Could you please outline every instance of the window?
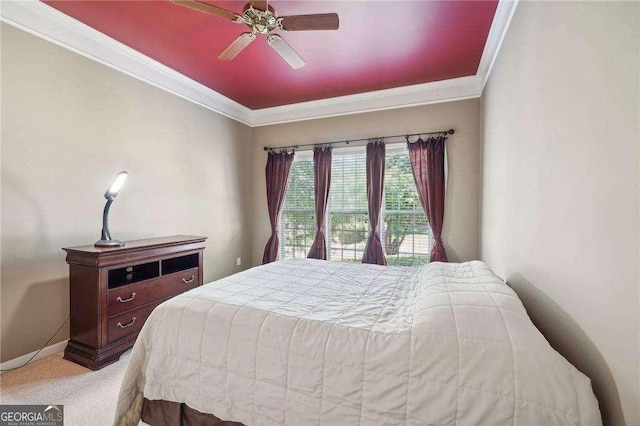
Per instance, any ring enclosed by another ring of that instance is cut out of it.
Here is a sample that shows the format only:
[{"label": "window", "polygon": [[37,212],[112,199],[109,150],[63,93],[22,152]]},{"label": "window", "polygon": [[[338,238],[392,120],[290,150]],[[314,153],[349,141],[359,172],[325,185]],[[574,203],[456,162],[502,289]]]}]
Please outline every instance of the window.
[{"label": "window", "polygon": [[327,243],[327,255],[329,260],[342,261],[361,262],[363,257],[369,231],[368,218],[368,208],[366,192],[366,156],[361,148],[357,152],[335,149],[333,153],[330,190],[327,211],[327,228],[330,232],[326,235]]},{"label": "window", "polygon": [[431,231],[425,214],[422,208],[416,188],[408,152],[406,146],[402,145],[402,149],[387,148],[385,166],[384,195],[381,222],[382,229],[381,238],[388,264],[393,265],[411,266],[427,264],[432,244]]},{"label": "window", "polygon": [[279,234],[281,259],[300,258],[306,258],[314,239],[316,230],[314,200],[314,174],[312,153],[296,153],[291,169],[285,199],[281,213]]},{"label": "window", "polygon": [[[382,210],[380,235],[389,265],[419,265],[428,263],[432,242],[429,225],[418,198],[407,149],[404,145],[387,146],[385,173],[385,191]],[[369,225],[366,189],[366,155],[364,147],[333,150],[331,185],[326,220],[327,255],[329,260],[340,261],[361,262],[368,237]],[[316,230],[313,191],[313,166],[312,153],[297,153],[291,171],[280,223],[281,259],[306,258],[314,239]]]}]

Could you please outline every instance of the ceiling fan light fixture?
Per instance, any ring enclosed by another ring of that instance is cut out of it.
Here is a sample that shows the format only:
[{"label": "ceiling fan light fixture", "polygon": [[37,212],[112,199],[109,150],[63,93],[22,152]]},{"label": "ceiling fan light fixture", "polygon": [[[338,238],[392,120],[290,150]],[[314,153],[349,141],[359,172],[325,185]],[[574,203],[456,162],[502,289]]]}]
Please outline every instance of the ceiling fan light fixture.
[{"label": "ceiling fan light fixture", "polygon": [[265,35],[278,28],[278,18],[272,11],[268,10],[263,11],[263,10],[256,9],[251,5],[244,11],[242,17],[244,23],[248,25],[254,32]]},{"label": "ceiling fan light fixture", "polygon": [[231,11],[196,0],[170,0],[175,4],[232,21],[232,22],[245,24],[251,29],[251,33],[243,33],[232,42],[217,58],[228,61],[234,58],[256,38],[256,34],[266,35],[268,44],[294,69],[302,68],[306,63],[281,36],[270,33],[275,30],[290,31],[321,30],[337,30],[339,26],[339,16],[335,13],[331,13],[278,17],[274,9],[268,4],[268,0],[249,0],[241,16]]}]

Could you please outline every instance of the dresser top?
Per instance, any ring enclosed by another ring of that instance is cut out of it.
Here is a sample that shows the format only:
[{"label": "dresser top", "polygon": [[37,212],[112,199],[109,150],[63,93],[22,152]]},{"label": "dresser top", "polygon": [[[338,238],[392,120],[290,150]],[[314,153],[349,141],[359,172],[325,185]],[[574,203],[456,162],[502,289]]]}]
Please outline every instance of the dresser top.
[{"label": "dresser top", "polygon": [[158,248],[199,242],[203,242],[208,237],[200,236],[178,235],[164,237],[127,241],[123,247],[97,247],[90,245],[62,248],[68,253],[81,253],[95,255],[106,254],[125,253],[129,251],[133,251],[158,247]]}]

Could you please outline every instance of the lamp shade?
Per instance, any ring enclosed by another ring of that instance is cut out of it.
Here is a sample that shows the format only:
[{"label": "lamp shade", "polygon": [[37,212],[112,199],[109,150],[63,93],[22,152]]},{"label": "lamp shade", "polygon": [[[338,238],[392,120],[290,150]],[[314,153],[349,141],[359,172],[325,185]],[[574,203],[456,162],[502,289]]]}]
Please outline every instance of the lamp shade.
[{"label": "lamp shade", "polygon": [[120,171],[116,176],[107,190],[104,195],[107,200],[111,200],[115,198],[122,187],[128,176],[128,173],[125,171]]}]

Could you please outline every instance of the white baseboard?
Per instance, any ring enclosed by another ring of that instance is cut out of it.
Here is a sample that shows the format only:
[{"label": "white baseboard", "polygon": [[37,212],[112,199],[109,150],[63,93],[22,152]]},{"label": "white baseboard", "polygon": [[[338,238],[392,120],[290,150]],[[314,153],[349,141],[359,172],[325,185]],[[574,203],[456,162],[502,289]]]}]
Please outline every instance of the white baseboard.
[{"label": "white baseboard", "polygon": [[[66,347],[68,340],[65,340],[46,347],[36,356],[30,361],[32,362],[50,355],[63,350]],[[38,350],[32,352],[13,359],[0,364],[0,370],[4,370],[19,367],[30,359]],[[0,373],[3,374],[7,372]]]}]

